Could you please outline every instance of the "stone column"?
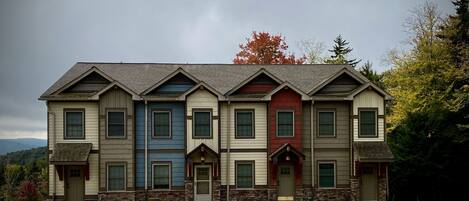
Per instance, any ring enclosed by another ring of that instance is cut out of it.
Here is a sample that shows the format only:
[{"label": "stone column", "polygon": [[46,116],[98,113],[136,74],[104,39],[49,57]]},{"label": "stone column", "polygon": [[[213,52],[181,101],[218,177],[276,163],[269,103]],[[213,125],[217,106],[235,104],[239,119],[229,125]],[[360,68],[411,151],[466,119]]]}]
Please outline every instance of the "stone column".
[{"label": "stone column", "polygon": [[217,179],[214,179],[212,182],[212,200],[215,201],[220,201],[221,199],[221,180]]},{"label": "stone column", "polygon": [[193,201],[194,199],[194,190],[193,186],[194,188],[193,180],[189,178],[185,180],[185,201]]},{"label": "stone column", "polygon": [[350,180],[351,190],[351,201],[359,201],[360,199],[360,179],[358,178],[353,178]]},{"label": "stone column", "polygon": [[387,199],[387,181],[386,177],[381,177],[380,179],[379,177],[378,184],[378,200],[381,201],[386,201]]}]

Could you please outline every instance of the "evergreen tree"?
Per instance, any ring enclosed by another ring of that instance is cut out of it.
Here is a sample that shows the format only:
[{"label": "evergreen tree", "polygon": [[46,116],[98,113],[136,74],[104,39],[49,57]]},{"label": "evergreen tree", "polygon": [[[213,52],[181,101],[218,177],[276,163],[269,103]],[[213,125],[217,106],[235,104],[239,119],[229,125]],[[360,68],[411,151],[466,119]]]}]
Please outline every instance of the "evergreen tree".
[{"label": "evergreen tree", "polygon": [[376,71],[372,69],[372,63],[369,61],[367,61],[359,70],[360,73],[365,76],[369,80],[376,85],[381,88],[384,89],[385,87],[384,83],[382,79],[383,78],[383,74],[381,74]]},{"label": "evergreen tree", "polygon": [[332,49],[328,51],[333,53],[333,55],[331,55],[330,59],[325,60],[325,63],[334,64],[348,64],[354,67],[362,60],[352,59],[347,59],[349,58],[347,56],[351,53],[353,49],[348,46],[349,44],[350,43],[343,39],[341,35],[338,35],[334,41],[335,45],[334,43],[333,49]]}]

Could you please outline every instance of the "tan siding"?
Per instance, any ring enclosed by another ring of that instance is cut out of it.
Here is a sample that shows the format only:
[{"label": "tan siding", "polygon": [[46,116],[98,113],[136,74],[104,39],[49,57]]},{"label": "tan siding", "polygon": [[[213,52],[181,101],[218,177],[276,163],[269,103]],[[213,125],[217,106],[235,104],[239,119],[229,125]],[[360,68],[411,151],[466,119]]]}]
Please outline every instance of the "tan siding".
[{"label": "tan siding", "polygon": [[[187,107],[187,116],[192,116],[193,109],[212,109],[212,117],[214,116],[219,117],[218,110],[218,98],[206,90],[198,90],[188,96],[186,101]],[[187,146],[187,153],[191,152],[191,151],[202,143],[208,146],[216,152],[218,152],[218,134],[219,126],[218,119],[212,119],[212,139],[192,139],[192,119],[187,119],[187,132],[186,136]]]},{"label": "tan siding", "polygon": [[[374,91],[372,90],[366,90],[354,97],[353,104],[353,115],[357,116],[359,108],[378,108],[378,115],[384,115],[384,98]],[[385,126],[384,117],[378,117],[378,138],[359,138],[358,135],[359,127],[358,129],[359,123],[357,118],[353,119],[353,131],[354,141],[384,141],[385,135],[384,137],[385,130]]]},{"label": "tan siding", "polygon": [[[230,185],[235,185],[235,161],[251,160],[255,160],[255,185],[267,185],[267,152],[250,152],[248,153],[230,153],[230,165],[229,169]],[[222,152],[221,157],[221,179],[222,185],[226,185],[226,168],[227,170],[226,160],[227,154]]]},{"label": "tan siding", "polygon": [[[111,162],[123,162],[127,163],[127,187],[130,188],[134,187],[134,147],[133,143],[134,135],[133,127],[134,111],[133,101],[131,95],[122,90],[117,88],[118,89],[112,89],[100,96],[100,158],[100,188],[106,188],[106,163]],[[126,110],[127,121],[126,130],[126,139],[112,139],[106,138],[106,113],[107,109],[113,109],[116,108],[125,108]]]},{"label": "tan siding", "polygon": [[[98,104],[95,102],[48,102],[48,112],[52,113],[55,117],[55,121],[49,121],[49,145],[50,149],[53,149],[55,143],[92,143],[93,145],[92,150],[99,150],[98,139]],[[70,139],[64,140],[64,110],[69,108],[80,108],[85,109],[85,139],[69,140]],[[53,131],[55,127],[55,136]],[[52,117],[49,119],[52,120]]]},{"label": "tan siding", "polygon": [[[230,123],[230,139],[231,149],[254,148],[258,148],[267,149],[267,105],[264,103],[231,103],[230,106]],[[254,109],[254,115],[255,113],[254,121],[254,125],[255,139],[235,139],[235,109]],[[223,103],[220,110],[221,114],[221,145],[222,149],[227,148],[226,144],[228,128],[227,129],[228,119],[228,105],[225,103]]]},{"label": "tan siding", "polygon": [[[350,131],[349,120],[350,116],[349,111],[349,103],[345,102],[316,102],[314,105],[314,114],[313,128],[314,144],[314,148],[350,148]],[[318,128],[318,111],[322,109],[330,109],[335,110],[336,120],[336,137],[327,138],[323,137],[319,137],[317,132]]]},{"label": "tan siding", "polygon": [[318,161],[335,161],[336,163],[336,175],[337,181],[336,181],[338,185],[347,185],[349,184],[350,176],[350,167],[349,150],[327,149],[316,149],[314,155],[315,153],[315,165],[316,169],[315,174],[315,186],[318,186],[318,174],[317,170],[318,165]]},{"label": "tan siding", "polygon": [[311,104],[309,103],[303,103],[302,110],[303,120],[302,141],[303,153],[305,156],[305,161],[303,161],[302,176],[304,186],[305,185],[311,185],[312,183],[312,179],[311,158]]}]

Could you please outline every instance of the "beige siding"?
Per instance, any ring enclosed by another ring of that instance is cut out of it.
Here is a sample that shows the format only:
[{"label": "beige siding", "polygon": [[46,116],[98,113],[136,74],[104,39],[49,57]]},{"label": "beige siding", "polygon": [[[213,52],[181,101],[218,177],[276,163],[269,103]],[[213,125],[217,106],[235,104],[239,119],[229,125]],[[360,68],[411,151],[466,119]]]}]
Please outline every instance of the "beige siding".
[{"label": "beige siding", "polygon": [[[374,91],[372,90],[366,90],[354,97],[353,104],[353,114],[356,118],[353,119],[353,131],[354,141],[384,141],[385,124],[384,119],[384,98]],[[358,112],[359,108],[378,108],[378,137],[372,138],[359,138],[358,134],[359,128],[358,129],[359,124],[357,116],[358,116]]]},{"label": "beige siding", "polygon": [[201,89],[196,91],[189,96],[188,96],[186,101],[187,107],[186,111],[188,116],[192,117],[192,113],[193,109],[212,109],[212,139],[193,139],[192,134],[192,119],[187,118],[187,132],[186,136],[187,146],[187,153],[191,152],[191,151],[202,143],[208,146],[216,152],[218,153],[218,132],[219,128],[218,117],[219,117],[218,110],[218,98],[206,90]]},{"label": "beige siding", "polygon": [[[230,149],[243,149],[241,148],[260,149],[258,148],[267,149],[267,107],[266,103],[233,103],[229,105],[230,109],[230,130]],[[254,125],[255,139],[235,139],[235,109],[253,109],[255,114],[254,121]],[[221,142],[221,148],[226,150],[228,127],[227,128],[228,121],[228,105],[224,102],[221,106]]]},{"label": "beige siding", "polygon": [[[98,102],[50,102],[48,103],[49,121],[49,131],[48,135],[49,143],[49,148],[53,149],[55,143],[92,143],[93,145],[92,150],[99,150],[98,139]],[[64,140],[64,109],[78,109],[76,108],[85,109],[85,139],[71,140]],[[52,116],[55,116],[55,121],[50,121],[53,119]]]},{"label": "beige siding", "polygon": [[[100,155],[101,158],[100,163],[100,188],[106,189],[106,163],[113,162],[123,162],[127,163],[127,176],[126,180],[128,189],[134,187],[134,153],[134,134],[133,130],[134,108],[131,95],[118,88],[109,90],[108,92],[100,96]],[[106,138],[106,111],[109,109],[117,109],[115,108],[125,109],[126,117],[126,139],[114,139]]]},{"label": "beige siding", "polygon": [[[98,193],[98,154],[90,154],[88,159],[89,163],[89,176],[90,176],[89,180],[85,180],[85,195],[97,195]],[[60,181],[57,173],[55,169],[54,165],[49,165],[49,195],[53,195],[55,191],[55,195],[63,196],[65,192],[64,185],[64,180]],[[54,182],[56,186],[54,187]],[[54,180],[54,176],[55,178],[55,183]]]},{"label": "beige siding", "polygon": [[[314,137],[314,148],[350,148],[350,125],[349,120],[350,116],[349,111],[349,102],[315,102],[314,107],[313,135]],[[318,137],[318,112],[319,110],[335,111],[336,137]]]},{"label": "beige siding", "polygon": [[350,175],[350,157],[348,148],[343,150],[339,149],[318,149],[320,150],[315,150],[315,165],[316,169],[315,174],[315,185],[317,188],[318,184],[318,171],[317,173],[318,167],[318,161],[321,162],[323,161],[326,162],[332,161],[336,163],[336,184],[339,185],[349,185]]},{"label": "beige siding", "polygon": [[[255,185],[267,185],[267,152],[252,152],[246,153],[230,153],[230,164],[229,171],[230,185],[235,185],[235,161],[241,161],[246,160],[255,161]],[[221,153],[221,179],[222,185],[226,185],[226,171],[227,167],[226,163],[227,159],[227,153]]]}]

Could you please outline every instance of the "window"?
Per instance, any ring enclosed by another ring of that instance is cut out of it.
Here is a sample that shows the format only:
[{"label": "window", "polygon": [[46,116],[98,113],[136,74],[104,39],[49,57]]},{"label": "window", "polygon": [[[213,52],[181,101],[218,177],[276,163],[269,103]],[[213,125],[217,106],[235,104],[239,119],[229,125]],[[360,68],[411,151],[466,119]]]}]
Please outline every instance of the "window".
[{"label": "window", "polygon": [[64,112],[65,116],[65,120],[64,125],[65,123],[65,132],[64,137],[70,139],[82,139],[85,137],[84,134],[84,110],[67,110]]},{"label": "window", "polygon": [[377,110],[375,109],[362,109],[364,110],[359,110],[359,136],[364,137],[376,137],[377,135]]},{"label": "window", "polygon": [[212,130],[211,125],[212,120],[211,119],[211,112],[209,111],[195,111],[193,117],[194,126],[193,129],[193,133],[194,137],[199,138],[210,138]]},{"label": "window", "polygon": [[154,164],[153,165],[153,189],[170,189],[171,183],[171,167],[170,163],[156,163]]},{"label": "window", "polygon": [[331,111],[319,111],[318,114],[318,136],[321,137],[334,137],[335,135],[335,112]]},{"label": "window", "polygon": [[252,110],[236,110],[235,112],[236,118],[235,116],[236,126],[236,133],[235,137],[238,138],[254,138],[253,124],[254,120],[253,115],[254,117],[254,111]]},{"label": "window", "polygon": [[125,165],[123,164],[108,164],[107,171],[107,177],[108,191],[121,191],[125,190]]},{"label": "window", "polygon": [[254,162],[247,161],[241,162],[236,162],[236,188],[253,188],[254,186],[254,178],[253,180],[254,174]]},{"label": "window", "polygon": [[319,187],[326,188],[331,188],[335,187],[335,163],[319,163]]},{"label": "window", "polygon": [[125,137],[125,112],[121,110],[122,111],[116,110],[109,110],[107,113],[107,137],[112,138],[121,138]]},{"label": "window", "polygon": [[152,136],[156,138],[171,138],[171,112],[169,111],[153,111],[153,134]]},{"label": "window", "polygon": [[294,124],[293,126],[294,118],[294,112],[292,111],[280,111],[278,112],[277,113],[277,136],[282,137],[293,137],[294,135]]}]

